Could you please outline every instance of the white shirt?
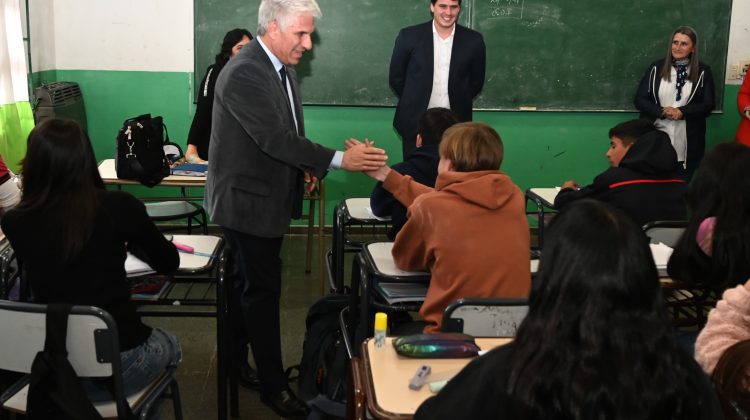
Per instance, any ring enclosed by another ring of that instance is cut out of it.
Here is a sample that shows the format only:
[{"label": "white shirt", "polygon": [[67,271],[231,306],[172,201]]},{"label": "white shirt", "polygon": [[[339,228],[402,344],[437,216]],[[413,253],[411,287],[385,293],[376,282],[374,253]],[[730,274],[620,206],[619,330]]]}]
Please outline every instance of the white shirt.
[{"label": "white shirt", "polygon": [[[271,61],[278,77],[281,81],[281,76],[279,72],[283,65],[283,63],[269,50],[260,37],[255,37]],[[299,133],[299,130],[296,113],[294,107],[294,102],[288,73],[287,71],[286,85],[287,83],[286,89],[297,133]],[[329,165],[329,168],[334,169],[340,169],[343,161],[343,152],[339,151],[336,151]]]},{"label": "white shirt", "polygon": [[[684,163],[686,161],[687,149],[686,124],[686,120],[673,120],[660,118],[655,121],[656,128],[668,134],[677,154],[677,160]],[[692,82],[687,78],[681,92],[681,98],[678,102],[676,98],[677,89],[676,84],[677,77],[674,65],[671,70],[671,81],[661,80],[658,93],[659,101],[662,107],[672,107],[676,108],[686,105],[692,91]]]},{"label": "white shirt", "polygon": [[433,34],[433,83],[428,108],[442,107],[450,110],[450,101],[448,91],[448,85],[452,48],[456,28],[454,24],[451,34],[446,39],[442,39],[438,33],[433,20],[432,28]]}]

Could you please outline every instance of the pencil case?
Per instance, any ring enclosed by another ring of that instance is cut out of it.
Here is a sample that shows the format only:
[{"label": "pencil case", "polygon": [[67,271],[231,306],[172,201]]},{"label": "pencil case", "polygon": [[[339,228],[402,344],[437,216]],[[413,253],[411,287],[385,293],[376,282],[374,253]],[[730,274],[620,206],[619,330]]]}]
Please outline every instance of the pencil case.
[{"label": "pencil case", "polygon": [[404,356],[415,358],[465,358],[477,356],[480,349],[475,342],[473,337],[465,334],[457,333],[436,333],[434,334],[421,334],[399,337],[393,340],[392,343],[397,353]]}]

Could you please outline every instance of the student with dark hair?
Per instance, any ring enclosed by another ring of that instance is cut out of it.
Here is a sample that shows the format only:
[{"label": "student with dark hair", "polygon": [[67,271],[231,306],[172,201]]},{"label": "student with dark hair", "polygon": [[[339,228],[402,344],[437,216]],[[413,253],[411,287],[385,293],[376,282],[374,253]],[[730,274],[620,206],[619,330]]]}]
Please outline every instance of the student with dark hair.
[{"label": "student with dark hair", "polygon": [[227,32],[221,45],[220,52],[216,55],[214,64],[209,66],[203,79],[200,84],[200,89],[198,93],[196,110],[188,136],[188,147],[186,153],[186,159],[191,163],[205,163],[208,158],[209,146],[211,131],[212,115],[215,83],[222,69],[231,58],[253,39],[249,31],[245,29],[236,28]]},{"label": "student with dark hair", "polygon": [[711,375],[719,391],[724,411],[727,419],[746,419],[750,417],[750,280],[743,285],[739,285],[724,292],[723,297],[709,314],[707,323],[696,340],[695,357],[706,373]]},{"label": "student with dark hair", "polygon": [[[440,156],[437,178],[434,189],[418,183],[413,179],[387,167],[367,174],[383,181],[383,186],[408,208],[408,220],[397,236],[392,251],[396,266],[405,270],[428,270],[432,274],[427,294],[419,312],[426,324],[421,325],[425,332],[438,332],[441,328],[443,311],[451,302],[464,297],[501,297],[514,298],[527,297],[530,287],[530,236],[523,193],[506,174],[499,170],[503,157],[503,145],[498,133],[484,123],[469,122],[457,124],[445,131],[439,150]],[[418,325],[414,324],[400,330],[400,334],[410,332]]]},{"label": "student with dark hair", "polygon": [[[119,336],[124,386],[127,395],[141,389],[156,378],[166,366],[180,363],[181,349],[175,337],[163,330],[145,325],[136,311],[136,306],[130,299],[130,288],[124,266],[127,250],[134,252],[159,273],[171,274],[178,268],[179,258],[176,248],[158,230],[149,218],[144,205],[126,192],[105,190],[88,136],[76,121],[51,118],[34,127],[29,136],[27,152],[22,164],[24,187],[21,202],[1,219],[2,228],[15,252],[35,301],[41,303],[64,303],[95,306],[107,311],[116,321]],[[92,399],[107,399],[106,392],[99,391]]]},{"label": "student with dark hair", "polygon": [[532,285],[527,316],[519,327],[514,341],[472,361],[435,396],[425,401],[416,412],[414,419],[603,419],[657,419],[661,420],[722,419],[721,410],[715,393],[708,379],[694,360],[681,349],[673,336],[665,309],[657,272],[647,241],[639,226],[618,209],[594,200],[582,200],[563,209],[550,223],[537,276]]},{"label": "student with dark hair", "polygon": [[750,194],[750,148],[739,143],[720,143],[703,159],[691,183],[688,195],[688,205],[690,216],[685,232],[676,246],[668,264],[668,273],[674,280],[695,284],[701,284],[721,290],[741,284],[750,277]]},{"label": "student with dark hair", "polygon": [[[457,115],[452,111],[445,108],[430,108],[421,116],[417,126],[416,149],[402,162],[394,165],[393,169],[404,175],[410,175],[416,182],[434,188],[440,158],[438,149],[444,133],[448,128],[459,122]],[[382,182],[377,182],[371,194],[370,201],[372,212],[379,217],[391,217],[392,227],[388,234],[389,239],[393,240],[406,222],[406,208],[394,198],[392,194],[383,188]]]},{"label": "student with dark hair", "polygon": [[651,121],[635,119],[621,123],[609,130],[610,146],[606,154],[611,167],[593,179],[593,184],[580,188],[575,180],[565,181],[555,200],[555,208],[562,208],[572,201],[584,198],[591,198],[606,202],[622,210],[640,225],[657,220],[684,220],[686,216],[685,194],[687,189],[686,184],[678,175],[679,166],[674,149],[665,133],[657,130]]}]

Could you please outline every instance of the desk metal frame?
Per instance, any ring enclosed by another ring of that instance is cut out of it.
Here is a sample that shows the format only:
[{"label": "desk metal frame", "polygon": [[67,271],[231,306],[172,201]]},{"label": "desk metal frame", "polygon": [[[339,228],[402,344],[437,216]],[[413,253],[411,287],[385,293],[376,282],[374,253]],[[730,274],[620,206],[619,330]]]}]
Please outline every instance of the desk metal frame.
[{"label": "desk metal frame", "polygon": [[545,188],[531,188],[526,191],[525,195],[527,202],[529,201],[533,202],[536,207],[537,225],[537,247],[540,251],[543,246],[544,224],[545,209],[554,210],[554,199],[551,203],[548,197],[541,193],[551,189]]},{"label": "desk metal frame", "polygon": [[[332,244],[331,254],[332,266],[329,278],[331,282],[330,286],[333,293],[343,293],[344,289],[345,253],[350,253],[359,252],[362,248],[362,243],[354,241],[347,237],[347,228],[353,225],[372,226],[373,228],[379,226],[386,227],[391,224],[390,220],[371,219],[356,218],[352,216],[347,205],[347,200],[368,200],[369,205],[369,198],[356,198],[342,200],[334,209]],[[355,290],[353,284],[351,289]]]}]

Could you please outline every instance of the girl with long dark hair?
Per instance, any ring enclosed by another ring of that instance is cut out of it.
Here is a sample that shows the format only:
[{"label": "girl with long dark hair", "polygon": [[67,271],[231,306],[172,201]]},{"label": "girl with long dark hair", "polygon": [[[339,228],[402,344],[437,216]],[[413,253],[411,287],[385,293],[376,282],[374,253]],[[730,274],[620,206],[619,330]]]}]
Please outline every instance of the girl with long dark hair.
[{"label": "girl with long dark hair", "polygon": [[[172,274],[180,264],[177,250],[157,229],[148,216],[142,203],[126,192],[105,190],[88,136],[75,121],[52,118],[45,120],[35,127],[29,135],[27,153],[22,163],[24,181],[21,202],[7,213],[0,223],[17,256],[24,280],[29,283],[34,301],[42,303],[64,303],[95,306],[105,310],[114,318],[118,329],[125,391],[128,395],[143,388],[160,374],[166,366],[178,363],[181,357],[180,347],[174,336],[160,329],[143,324],[130,297],[130,287],[127,281],[124,265],[127,249],[132,250],[148,262],[157,273]],[[93,400],[108,399],[105,387],[89,393]]]}]

